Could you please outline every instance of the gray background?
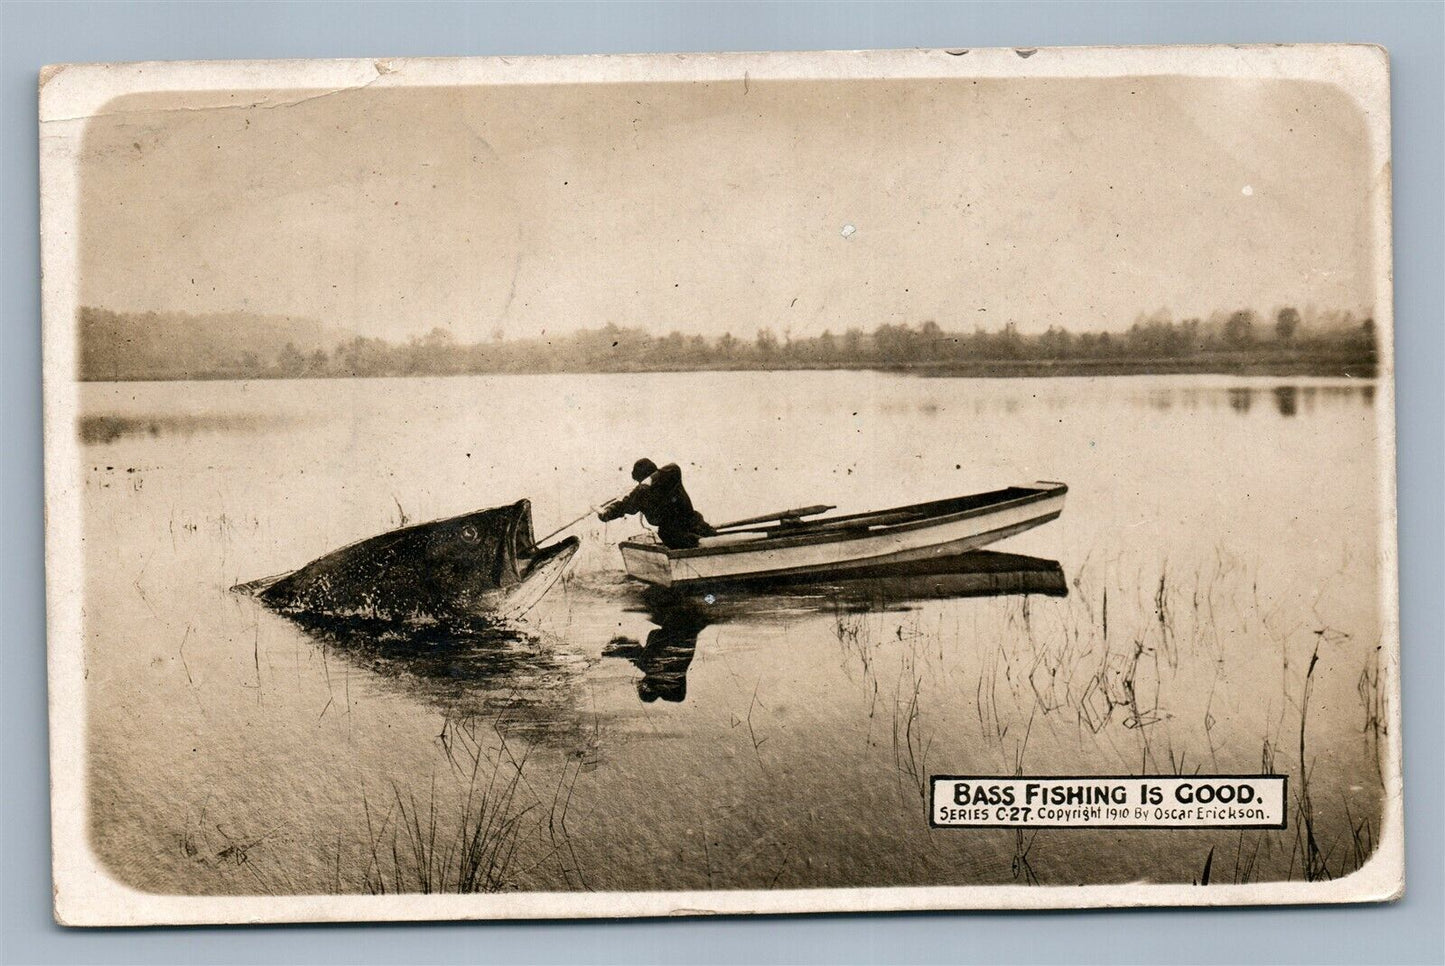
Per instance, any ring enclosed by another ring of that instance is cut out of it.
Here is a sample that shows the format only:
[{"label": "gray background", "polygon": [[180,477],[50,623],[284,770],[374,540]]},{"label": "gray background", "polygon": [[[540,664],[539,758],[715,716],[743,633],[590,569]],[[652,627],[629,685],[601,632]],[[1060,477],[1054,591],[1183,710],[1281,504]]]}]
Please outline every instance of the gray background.
[{"label": "gray background", "polygon": [[[0,670],[3,699],[3,809],[0,826],[4,962],[586,962],[883,961],[1016,962],[1445,962],[1442,874],[1442,535],[1445,353],[1442,349],[1442,165],[1444,6],[1435,4],[1075,3],[1070,4],[752,3],[508,3],[429,6],[395,3],[56,3],[0,5],[0,182],[4,262],[0,403],[4,432]],[[45,697],[35,74],[44,63],[167,59],[520,54],[1106,44],[1372,41],[1390,49],[1393,72],[1400,541],[1407,794],[1408,896],[1394,906],[1196,911],[1124,911],[1064,914],[947,914],[588,923],[67,931],[51,923]]]}]

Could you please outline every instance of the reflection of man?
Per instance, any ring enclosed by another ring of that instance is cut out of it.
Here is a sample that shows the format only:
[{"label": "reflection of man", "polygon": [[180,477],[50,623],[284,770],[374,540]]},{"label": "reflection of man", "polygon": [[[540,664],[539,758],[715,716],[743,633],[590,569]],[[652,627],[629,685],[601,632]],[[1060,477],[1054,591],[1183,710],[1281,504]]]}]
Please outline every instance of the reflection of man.
[{"label": "reflection of man", "polygon": [[632,478],[637,484],[628,494],[605,505],[597,516],[605,522],[633,513],[641,513],[648,523],[657,528],[659,537],[665,546],[675,549],[697,547],[699,537],[712,535],[716,532],[695,509],[682,483],[681,471],[677,465],[669,464],[659,469],[649,458],[637,460],[632,470]]},{"label": "reflection of man", "polygon": [[635,685],[641,701],[651,703],[659,699],[676,703],[686,698],[686,675],[695,652],[698,634],[708,623],[703,617],[683,610],[653,616],[662,625],[649,633],[644,646],[634,639],[619,636],[612,639],[603,650],[603,655],[628,659],[644,673]]}]

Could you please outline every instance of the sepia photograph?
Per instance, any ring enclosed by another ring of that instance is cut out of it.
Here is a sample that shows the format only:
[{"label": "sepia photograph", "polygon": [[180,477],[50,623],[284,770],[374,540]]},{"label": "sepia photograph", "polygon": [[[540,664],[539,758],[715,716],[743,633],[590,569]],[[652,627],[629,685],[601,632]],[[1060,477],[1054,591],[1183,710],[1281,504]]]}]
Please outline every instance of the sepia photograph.
[{"label": "sepia photograph", "polygon": [[1390,196],[1389,66],[1382,49],[1355,44],[60,65],[40,76],[48,621],[56,918],[70,925],[627,916],[1391,901],[1403,888]]}]

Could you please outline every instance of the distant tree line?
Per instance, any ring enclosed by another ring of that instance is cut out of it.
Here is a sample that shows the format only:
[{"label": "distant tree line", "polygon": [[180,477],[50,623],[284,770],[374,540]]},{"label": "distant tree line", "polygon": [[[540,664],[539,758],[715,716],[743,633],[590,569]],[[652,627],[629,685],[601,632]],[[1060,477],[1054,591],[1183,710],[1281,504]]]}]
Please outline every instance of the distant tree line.
[{"label": "distant tree line", "polygon": [[1076,333],[1055,325],[1039,334],[1023,334],[1014,323],[995,330],[947,331],[931,320],[917,325],[883,324],[868,332],[855,328],[803,337],[765,327],[746,338],[727,333],[714,338],[673,332],[659,337],[639,328],[611,325],[558,336],[462,343],[443,327],[401,343],[363,336],[336,339],[328,346],[292,339],[279,343],[278,326],[268,321],[265,340],[238,346],[238,326],[227,327],[225,345],[208,336],[209,326],[195,323],[168,338],[145,332],[146,319],[93,309],[81,310],[82,379],[359,377],[501,373],[665,371],[713,369],[900,368],[1023,375],[1036,371],[1231,371],[1277,367],[1373,375],[1376,345],[1373,319],[1336,312],[1319,313],[1307,325],[1297,309],[1284,306],[1266,317],[1249,308],[1176,322],[1164,311],[1138,317],[1127,331]]}]

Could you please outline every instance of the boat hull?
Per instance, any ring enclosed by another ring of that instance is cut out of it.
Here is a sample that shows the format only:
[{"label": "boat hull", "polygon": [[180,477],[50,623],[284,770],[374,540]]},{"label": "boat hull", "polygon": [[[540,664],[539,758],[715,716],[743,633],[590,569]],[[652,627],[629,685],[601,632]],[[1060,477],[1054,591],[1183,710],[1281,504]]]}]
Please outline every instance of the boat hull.
[{"label": "boat hull", "polygon": [[[629,576],[655,586],[674,587],[714,583],[814,577],[821,579],[854,571],[955,555],[984,547],[1055,519],[1062,513],[1067,487],[1061,484],[1040,484],[999,492],[1010,496],[995,503],[919,519],[909,518],[909,508],[816,522],[810,526],[744,539],[729,537],[706,541],[698,549],[670,550],[651,537],[626,540],[620,547]],[[902,517],[897,525],[887,522]],[[947,501],[938,506],[948,510]]]}]

